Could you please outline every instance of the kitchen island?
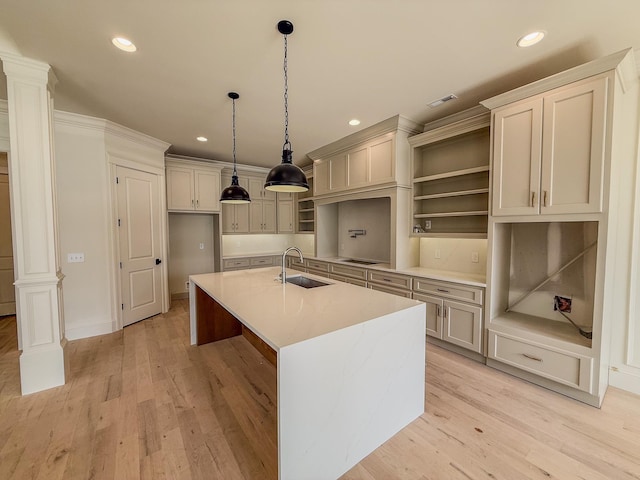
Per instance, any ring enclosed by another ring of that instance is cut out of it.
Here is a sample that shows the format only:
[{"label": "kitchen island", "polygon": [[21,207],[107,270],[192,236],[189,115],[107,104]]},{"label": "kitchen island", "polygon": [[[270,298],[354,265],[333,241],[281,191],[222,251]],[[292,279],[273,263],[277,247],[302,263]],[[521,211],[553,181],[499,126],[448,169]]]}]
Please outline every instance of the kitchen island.
[{"label": "kitchen island", "polygon": [[190,300],[191,344],[201,344],[249,332],[248,338],[277,366],[278,469],[279,479],[326,479],[337,478],[424,412],[425,348],[425,306],[420,302],[306,274],[304,275],[330,284],[310,289],[291,284],[283,284],[276,280],[281,268],[260,269],[196,275],[190,277]]}]

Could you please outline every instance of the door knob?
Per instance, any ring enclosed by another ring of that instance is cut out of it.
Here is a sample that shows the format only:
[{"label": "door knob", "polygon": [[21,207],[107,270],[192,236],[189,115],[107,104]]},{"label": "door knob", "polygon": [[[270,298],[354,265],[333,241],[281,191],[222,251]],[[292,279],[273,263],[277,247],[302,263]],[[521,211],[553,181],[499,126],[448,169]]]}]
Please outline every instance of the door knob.
[{"label": "door knob", "polygon": [[157,258],[155,260],[155,264],[158,265],[161,263],[161,259]]}]

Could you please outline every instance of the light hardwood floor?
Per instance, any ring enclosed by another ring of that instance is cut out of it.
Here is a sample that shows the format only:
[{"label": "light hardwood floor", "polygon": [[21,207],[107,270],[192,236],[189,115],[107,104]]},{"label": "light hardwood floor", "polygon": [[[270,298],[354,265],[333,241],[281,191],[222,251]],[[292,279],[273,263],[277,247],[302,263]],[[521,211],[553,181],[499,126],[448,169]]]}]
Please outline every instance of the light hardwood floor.
[{"label": "light hardwood floor", "polygon": [[[277,479],[276,370],[241,337],[199,347],[189,346],[187,302],[177,301],[169,313],[140,322],[114,334],[70,342],[71,374],[67,385],[24,397],[19,396],[19,378],[14,319],[0,319],[0,479]],[[593,408],[428,344],[427,349],[426,413],[347,473],[343,480],[434,479],[602,479],[640,479],[640,397],[611,388],[601,409]]]}]

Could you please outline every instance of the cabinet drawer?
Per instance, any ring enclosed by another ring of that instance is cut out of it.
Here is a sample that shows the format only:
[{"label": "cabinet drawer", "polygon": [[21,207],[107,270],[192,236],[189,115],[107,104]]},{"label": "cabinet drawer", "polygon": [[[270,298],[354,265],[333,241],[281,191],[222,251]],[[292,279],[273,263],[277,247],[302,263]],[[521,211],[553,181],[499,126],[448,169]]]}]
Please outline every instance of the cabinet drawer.
[{"label": "cabinet drawer", "polygon": [[391,286],[400,289],[404,289],[411,290],[411,277],[408,277],[400,275],[377,271],[373,271],[369,270],[368,273],[368,282]]},{"label": "cabinet drawer", "polygon": [[349,277],[343,276],[341,275],[329,274],[329,278],[337,280],[343,282],[355,285],[362,287],[366,287],[367,285],[366,280]]},{"label": "cabinet drawer", "polygon": [[223,266],[224,270],[228,270],[248,268],[250,267],[250,258],[237,258],[235,259],[224,259]]},{"label": "cabinet drawer", "polygon": [[250,265],[253,267],[271,266],[274,265],[274,258],[273,256],[269,256],[267,257],[254,257],[250,259]]},{"label": "cabinet drawer", "polygon": [[408,298],[411,298],[411,293],[410,291],[390,286],[372,283],[368,283],[368,288],[374,290],[392,294]]},{"label": "cabinet drawer", "polygon": [[305,260],[306,262],[306,267],[310,270],[312,270],[322,272],[327,272],[329,271],[328,267],[328,263],[314,260]]},{"label": "cabinet drawer", "polygon": [[367,276],[367,272],[365,269],[337,264],[329,264],[329,271],[333,274],[360,279],[366,282]]},{"label": "cabinet drawer", "polygon": [[591,393],[591,376],[594,359],[571,352],[563,351],[520,339],[509,335],[489,330],[489,358],[493,359],[566,385]]},{"label": "cabinet drawer", "polygon": [[481,305],[483,304],[483,288],[470,287],[459,284],[422,279],[423,278],[413,278],[413,290],[417,292],[437,295],[444,298],[448,298],[460,300]]}]

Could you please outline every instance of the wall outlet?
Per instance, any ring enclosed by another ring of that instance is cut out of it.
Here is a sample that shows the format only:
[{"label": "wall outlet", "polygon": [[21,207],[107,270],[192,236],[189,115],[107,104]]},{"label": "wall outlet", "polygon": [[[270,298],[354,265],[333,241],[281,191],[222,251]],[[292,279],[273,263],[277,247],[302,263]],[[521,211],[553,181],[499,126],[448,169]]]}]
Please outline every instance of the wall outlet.
[{"label": "wall outlet", "polygon": [[67,257],[67,259],[68,263],[80,263],[84,262],[84,253],[69,253]]},{"label": "wall outlet", "polygon": [[204,243],[200,243],[199,245],[199,249],[202,250],[204,250]]},{"label": "wall outlet", "polygon": [[437,259],[440,259],[441,257],[441,253],[440,249],[435,249],[434,257]]},{"label": "wall outlet", "polygon": [[559,311],[565,313],[571,313],[571,307],[572,301],[571,297],[556,295],[554,298],[554,308],[553,306],[554,311]]},{"label": "wall outlet", "polygon": [[431,229],[431,222],[430,220],[426,220],[425,223],[425,230],[427,230]]},{"label": "wall outlet", "polygon": [[479,256],[478,252],[472,252],[471,255],[471,262],[474,263],[479,263]]},{"label": "wall outlet", "polygon": [[186,281],[185,284],[185,290],[187,290],[188,292],[189,288],[189,281]]}]

